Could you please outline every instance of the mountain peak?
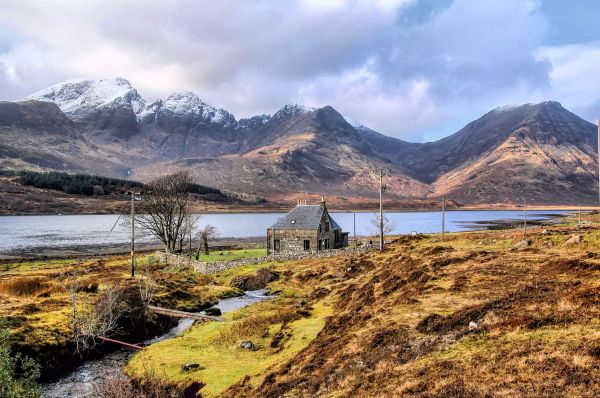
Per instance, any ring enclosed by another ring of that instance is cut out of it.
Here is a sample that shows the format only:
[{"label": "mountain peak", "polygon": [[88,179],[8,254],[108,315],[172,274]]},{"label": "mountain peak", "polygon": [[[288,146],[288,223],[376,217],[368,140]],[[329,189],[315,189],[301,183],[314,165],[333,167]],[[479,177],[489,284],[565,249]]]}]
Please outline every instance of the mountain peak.
[{"label": "mountain peak", "polygon": [[218,109],[206,103],[199,98],[198,95],[190,91],[182,91],[180,92],[175,92],[168,96],[166,100],[162,104],[162,109],[175,115],[183,117],[189,117],[195,115],[208,123],[223,124],[231,124],[235,123],[235,117],[223,109]]},{"label": "mountain peak", "polygon": [[305,106],[301,104],[295,103],[288,103],[276,112],[272,117],[274,119],[281,119],[286,118],[292,116],[302,115],[311,112],[315,110],[315,108]]},{"label": "mountain peak", "polygon": [[110,105],[115,102],[128,103],[137,111],[143,109],[144,102],[137,92],[126,79],[119,77],[98,80],[84,79],[73,79],[62,82],[32,94],[24,98],[24,100],[34,100],[52,102],[56,103],[65,114],[76,118],[82,114],[87,114],[89,110]]}]

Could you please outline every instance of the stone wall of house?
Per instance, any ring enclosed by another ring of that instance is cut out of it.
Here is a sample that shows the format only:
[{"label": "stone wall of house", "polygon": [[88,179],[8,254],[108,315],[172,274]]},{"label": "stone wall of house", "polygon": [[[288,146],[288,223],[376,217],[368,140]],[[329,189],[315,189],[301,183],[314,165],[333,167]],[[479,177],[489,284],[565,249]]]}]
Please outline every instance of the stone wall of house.
[{"label": "stone wall of house", "polygon": [[192,269],[197,272],[203,274],[210,274],[219,272],[236,267],[279,261],[287,261],[306,258],[326,258],[344,254],[364,253],[375,248],[375,246],[369,245],[364,245],[354,248],[347,248],[323,251],[310,253],[311,252],[289,253],[263,256],[258,258],[245,258],[234,260],[209,263],[205,262],[197,261],[188,257],[172,254],[168,254],[161,251],[155,253],[160,262],[173,266]]},{"label": "stone wall of house", "polygon": [[[275,239],[279,239],[279,251],[275,254],[311,253],[316,253],[318,243],[316,230],[281,230],[275,229]],[[267,232],[267,242],[268,254],[272,254],[273,250],[272,249],[273,240],[272,235],[272,231],[270,228]],[[304,250],[304,240],[309,240],[310,244],[310,250],[306,252]]]}]

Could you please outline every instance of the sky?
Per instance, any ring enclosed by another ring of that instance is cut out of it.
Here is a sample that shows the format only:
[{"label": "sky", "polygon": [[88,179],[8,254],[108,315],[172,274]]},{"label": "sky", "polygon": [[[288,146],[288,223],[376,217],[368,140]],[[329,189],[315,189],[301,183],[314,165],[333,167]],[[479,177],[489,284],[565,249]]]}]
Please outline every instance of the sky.
[{"label": "sky", "polygon": [[324,0],[249,1],[145,0],[0,0],[0,100],[18,100],[31,93],[67,79],[125,77],[148,102],[177,91],[192,91],[209,104],[227,109],[238,118],[273,112],[290,102],[316,107],[331,105],[344,115],[384,134],[415,142],[433,141],[452,133],[495,107],[550,100],[560,101],[564,107],[593,122],[600,118],[600,2],[596,0],[387,0],[358,1]]}]

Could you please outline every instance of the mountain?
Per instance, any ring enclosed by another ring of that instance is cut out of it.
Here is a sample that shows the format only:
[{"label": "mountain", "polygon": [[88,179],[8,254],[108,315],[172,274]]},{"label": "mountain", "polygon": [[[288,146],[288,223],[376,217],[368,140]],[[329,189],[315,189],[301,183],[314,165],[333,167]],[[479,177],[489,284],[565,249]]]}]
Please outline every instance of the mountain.
[{"label": "mountain", "polygon": [[238,121],[230,112],[210,106],[192,92],[178,92],[148,104],[125,78],[100,80],[70,80],[32,94],[22,103],[0,103],[0,165],[6,166],[108,173],[114,177],[132,176],[146,181],[157,175],[185,168],[191,170],[200,184],[270,197],[291,196],[300,192],[315,193],[351,198],[376,197],[378,182],[371,171],[381,168],[391,169],[387,195],[392,198],[437,197],[443,195],[465,203],[497,203],[529,201],[539,203],[593,203],[596,197],[597,149],[596,127],[553,102],[496,108],[444,139],[427,143],[411,143],[383,135],[343,116],[330,106],[314,109],[295,104],[288,104],[272,115],[260,115]]},{"label": "mountain", "polygon": [[29,101],[17,102],[0,102],[0,165],[17,169],[30,168],[75,171],[108,175],[120,175],[126,170],[117,158],[90,142],[77,127],[75,123],[62,112],[56,104],[48,102]]}]

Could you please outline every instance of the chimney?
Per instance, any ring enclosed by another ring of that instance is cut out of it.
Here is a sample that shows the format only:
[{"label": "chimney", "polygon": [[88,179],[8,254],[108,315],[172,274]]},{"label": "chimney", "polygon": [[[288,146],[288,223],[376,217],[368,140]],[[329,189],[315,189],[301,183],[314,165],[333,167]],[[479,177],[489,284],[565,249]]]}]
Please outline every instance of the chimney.
[{"label": "chimney", "polygon": [[327,207],[326,206],[325,198],[324,195],[321,195],[321,199],[320,206],[323,208]]}]

